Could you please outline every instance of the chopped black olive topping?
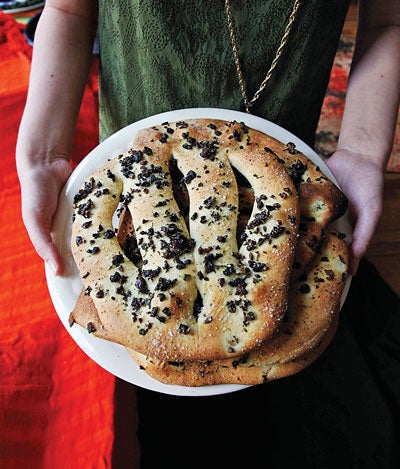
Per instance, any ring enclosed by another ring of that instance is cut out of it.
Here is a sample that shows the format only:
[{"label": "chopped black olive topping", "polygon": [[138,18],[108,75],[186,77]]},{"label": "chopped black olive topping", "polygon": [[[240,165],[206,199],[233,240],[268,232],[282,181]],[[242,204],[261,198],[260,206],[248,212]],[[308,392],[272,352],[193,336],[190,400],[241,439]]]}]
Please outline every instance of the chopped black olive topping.
[{"label": "chopped black olive topping", "polygon": [[254,312],[245,312],[244,317],[244,322],[243,320],[244,325],[248,325],[250,322],[255,320],[256,318],[256,316]]},{"label": "chopped black olive topping", "polygon": [[228,264],[224,270],[223,269],[223,274],[226,276],[232,275],[235,271],[233,264]]},{"label": "chopped black olive topping", "polygon": [[215,156],[218,149],[217,143],[214,141],[201,141],[203,142],[199,142],[199,145],[202,149],[200,155],[202,158],[214,161],[216,157]]},{"label": "chopped black olive topping", "polygon": [[235,368],[242,364],[245,364],[248,360],[250,356],[250,354],[245,354],[232,361],[232,366]]},{"label": "chopped black olive topping", "polygon": [[169,185],[169,183],[162,171],[162,167],[151,164],[147,167],[145,166],[141,166],[141,172],[137,174],[138,183],[137,181],[136,185],[140,187],[147,188],[154,185],[159,189]]},{"label": "chopped black olive topping", "polygon": [[288,142],[286,146],[287,147],[286,150],[291,154],[295,154],[296,152],[296,145],[292,142]]},{"label": "chopped black olive topping", "polygon": [[185,184],[189,184],[192,180],[196,178],[197,174],[192,170],[189,170],[185,177],[184,176],[183,181]]},{"label": "chopped black olive topping", "polygon": [[281,234],[285,232],[285,227],[284,227],[280,225],[277,225],[273,227],[270,234],[271,238],[278,238]]},{"label": "chopped black olive topping", "polygon": [[121,275],[119,272],[116,272],[110,276],[110,280],[111,282],[115,282],[121,284],[125,284],[129,277]]},{"label": "chopped black olive topping", "polygon": [[94,333],[96,331],[95,324],[94,326],[93,322],[88,322],[87,325],[87,329],[88,333]]},{"label": "chopped black olive topping", "polygon": [[164,200],[157,202],[155,205],[155,207],[161,207],[167,205],[168,201],[169,200]]},{"label": "chopped black olive topping", "polygon": [[264,263],[261,262],[249,261],[249,265],[254,272],[260,272],[268,270],[268,266]]},{"label": "chopped black olive topping", "polygon": [[307,169],[307,165],[306,165],[300,160],[298,160],[295,162],[290,166],[288,171],[290,176],[295,184],[298,185],[302,180],[303,176]]},{"label": "chopped black olive topping", "polygon": [[157,267],[156,269],[143,269],[142,272],[143,276],[146,278],[154,279],[155,278],[159,275],[161,271],[161,267]]},{"label": "chopped black olive topping", "polygon": [[104,238],[107,239],[111,239],[115,237],[115,233],[114,230],[109,229],[104,232]]},{"label": "chopped black olive topping", "polygon": [[94,207],[94,204],[92,200],[90,199],[83,203],[78,206],[78,214],[82,215],[85,218],[90,218],[92,214],[91,215],[91,211]]},{"label": "chopped black olive topping", "polygon": [[141,298],[133,298],[131,304],[132,307],[134,311],[138,311],[141,307],[145,305],[144,300]]},{"label": "chopped black olive topping", "polygon": [[263,210],[255,215],[248,225],[249,229],[255,228],[256,227],[260,225],[265,223],[268,219],[270,215],[268,210]]},{"label": "chopped black olive topping", "polygon": [[191,252],[195,245],[195,241],[191,238],[186,237],[175,223],[171,223],[167,225],[162,227],[161,230],[169,239],[169,243],[164,240],[161,240],[161,244],[162,254],[165,259],[177,258],[185,253]]},{"label": "chopped black olive topping", "polygon": [[117,267],[123,263],[124,261],[124,256],[122,254],[118,254],[114,256],[113,255],[112,261],[112,265],[116,266]]},{"label": "chopped black olive topping", "polygon": [[144,276],[139,275],[136,280],[135,283],[135,285],[140,292],[143,293],[147,293],[149,292],[146,281],[143,277]]},{"label": "chopped black olive topping", "polygon": [[309,293],[311,290],[310,286],[308,284],[304,283],[301,285],[300,285],[299,289],[300,293],[305,294]]},{"label": "chopped black olive topping", "polygon": [[98,254],[100,252],[100,248],[96,246],[95,245],[92,249],[88,249],[86,252],[90,254]]},{"label": "chopped black olive topping", "polygon": [[235,287],[236,287],[236,294],[242,296],[246,295],[248,292],[246,288],[246,278],[237,277],[236,279],[228,282],[229,285]]},{"label": "chopped black olive topping", "polygon": [[107,177],[111,179],[114,183],[115,181],[115,176],[108,168],[107,173]]},{"label": "chopped black olive topping", "polygon": [[179,325],[178,331],[181,333],[186,335],[190,333],[190,327],[187,325],[182,323],[182,324]]},{"label": "chopped black olive topping", "polygon": [[239,142],[241,141],[241,136],[240,132],[236,129],[234,129],[233,134],[234,139]]},{"label": "chopped black olive topping", "polygon": [[333,280],[335,278],[335,274],[333,270],[329,269],[324,269],[325,271],[327,281],[328,280]]},{"label": "chopped black olive topping", "polygon": [[156,317],[159,311],[159,307],[155,306],[154,308],[153,306],[150,312],[150,314],[152,317]]},{"label": "chopped black olive topping", "polygon": [[160,277],[155,288],[156,291],[165,291],[173,287],[177,281],[177,279],[171,279],[171,280],[161,277]]},{"label": "chopped black olive topping", "polygon": [[87,197],[94,189],[95,187],[95,181],[93,177],[88,181],[86,181],[83,188],[79,190],[77,194],[75,194],[73,202],[75,204]]},{"label": "chopped black olive topping", "polygon": [[204,200],[203,203],[205,207],[209,209],[210,208],[215,204],[216,198],[214,196],[210,196]]},{"label": "chopped black olive topping", "polygon": [[222,257],[222,254],[220,253],[215,254],[211,253],[208,253],[204,258],[205,271],[206,273],[215,272],[215,267],[214,265],[216,260],[217,260]]}]

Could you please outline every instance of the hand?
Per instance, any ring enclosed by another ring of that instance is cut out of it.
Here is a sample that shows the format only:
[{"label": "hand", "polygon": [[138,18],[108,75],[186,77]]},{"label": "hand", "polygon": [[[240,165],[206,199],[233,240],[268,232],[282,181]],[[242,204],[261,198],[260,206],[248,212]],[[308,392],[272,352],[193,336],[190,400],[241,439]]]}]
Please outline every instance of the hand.
[{"label": "hand", "polygon": [[337,180],[342,190],[348,199],[350,220],[354,227],[353,236],[350,248],[350,274],[354,276],[357,270],[360,260],[366,253],[376,229],[382,213],[383,203],[384,170],[376,159],[368,155],[359,154],[342,149],[337,151],[328,159],[327,164]]},{"label": "hand", "polygon": [[41,258],[48,263],[53,272],[57,275],[61,274],[63,267],[62,260],[57,248],[54,244],[51,237],[51,227],[53,218],[57,208],[59,195],[61,190],[73,169],[68,160],[64,158],[59,158],[49,163],[44,163],[38,164],[29,168],[23,168],[19,172],[19,176],[21,185],[22,203],[22,217],[29,236],[34,247]]}]

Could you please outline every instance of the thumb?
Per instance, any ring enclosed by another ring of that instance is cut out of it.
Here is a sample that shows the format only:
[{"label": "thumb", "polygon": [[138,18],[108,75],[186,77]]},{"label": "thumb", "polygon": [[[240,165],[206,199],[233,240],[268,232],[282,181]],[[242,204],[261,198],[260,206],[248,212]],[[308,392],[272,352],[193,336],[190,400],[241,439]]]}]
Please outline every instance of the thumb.
[{"label": "thumb", "polygon": [[350,273],[353,277],[355,275],[359,265],[360,260],[364,257],[368,249],[376,228],[376,224],[371,222],[371,218],[360,213],[360,215],[354,228],[352,240],[350,248]]},{"label": "thumb", "polygon": [[55,275],[60,275],[63,270],[63,261],[58,249],[51,238],[50,229],[50,223],[45,223],[43,226],[43,221],[41,216],[37,217],[31,213],[28,217],[24,217],[24,222],[32,244],[37,253],[46,263],[46,264]]}]

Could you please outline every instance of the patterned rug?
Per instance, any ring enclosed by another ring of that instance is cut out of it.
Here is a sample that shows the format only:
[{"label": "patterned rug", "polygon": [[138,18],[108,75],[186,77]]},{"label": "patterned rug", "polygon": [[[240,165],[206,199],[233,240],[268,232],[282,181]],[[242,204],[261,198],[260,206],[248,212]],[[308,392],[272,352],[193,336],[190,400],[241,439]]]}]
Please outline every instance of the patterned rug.
[{"label": "patterned rug", "polygon": [[[322,157],[328,158],[334,152],[337,143],[341,120],[343,113],[348,78],[354,47],[354,40],[342,36],[334,63],[327,92],[324,101],[316,136],[315,147],[316,152]],[[398,119],[396,132],[391,156],[387,168],[387,172],[400,172],[400,119]]]}]

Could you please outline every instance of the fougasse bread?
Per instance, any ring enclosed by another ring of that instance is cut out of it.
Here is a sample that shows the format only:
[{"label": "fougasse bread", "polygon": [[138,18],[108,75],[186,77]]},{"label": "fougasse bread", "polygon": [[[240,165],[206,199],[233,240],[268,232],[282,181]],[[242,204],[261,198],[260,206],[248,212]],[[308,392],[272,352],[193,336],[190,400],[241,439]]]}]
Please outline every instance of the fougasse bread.
[{"label": "fougasse bread", "polygon": [[[82,279],[84,295],[92,300],[108,339],[141,353],[165,361],[214,360],[240,356],[257,348],[276,333],[282,325],[288,305],[288,291],[297,243],[300,218],[300,205],[297,189],[282,160],[264,144],[266,136],[261,132],[248,128],[244,123],[202,119],[166,123],[139,131],[130,149],[118,157],[110,159],[88,177],[74,198],[71,249]],[[122,206],[130,210],[136,243],[135,258],[129,258],[118,241],[113,223],[113,216]],[[237,235],[239,207],[238,175],[246,180],[254,194],[254,205],[238,242]],[[188,194],[189,208],[179,206],[179,194],[174,190],[173,177],[178,177]]]}]

